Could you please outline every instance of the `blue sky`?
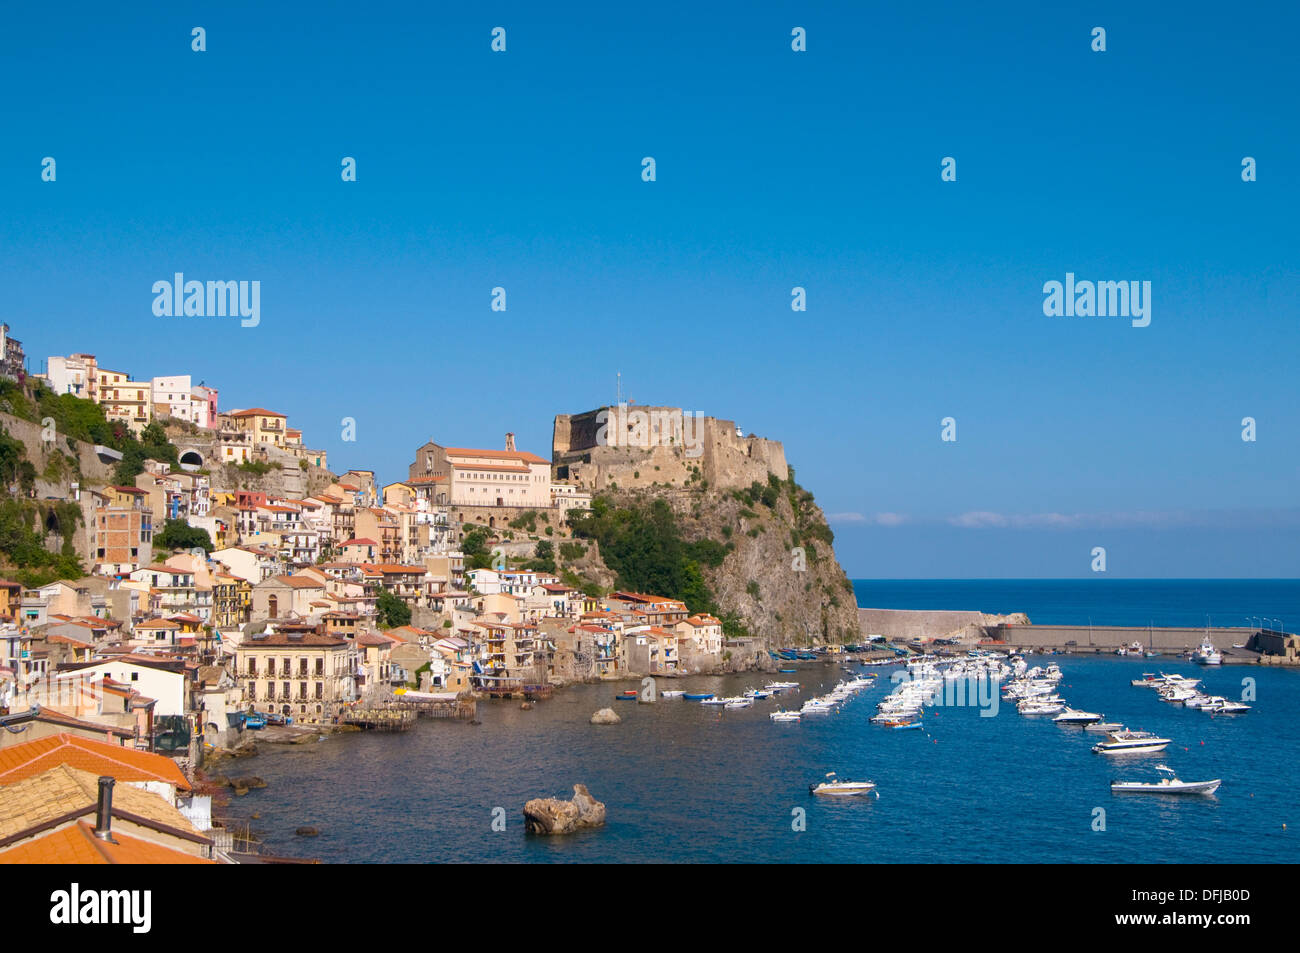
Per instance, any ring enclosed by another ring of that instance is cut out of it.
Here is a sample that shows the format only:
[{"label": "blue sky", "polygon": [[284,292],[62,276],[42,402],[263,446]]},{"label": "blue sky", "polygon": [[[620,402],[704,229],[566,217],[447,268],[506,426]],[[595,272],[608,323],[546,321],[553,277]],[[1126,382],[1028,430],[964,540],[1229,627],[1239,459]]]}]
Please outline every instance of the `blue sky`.
[{"label": "blue sky", "polygon": [[[697,409],[783,441],[800,480],[831,515],[841,561],[853,577],[1090,576],[1091,547],[1106,546],[1111,577],[1300,575],[1300,404],[1295,369],[1300,333],[1295,5],[1202,5],[1036,4],[744,4],[639,6],[500,4],[457,10],[384,2],[364,4],[170,4],[150,10],[83,4],[9,9],[0,38],[3,146],[0,150],[0,310],[39,371],[46,356],[88,350],[108,366],[142,376],[188,373],[220,388],[222,407],[265,405],[285,413],[339,470],[358,465],[398,479],[421,442],[495,446],[512,430],[523,448],[549,453],[552,416],[612,401],[616,370],[633,400]],[[150,286],[179,270],[191,278],[260,280],[261,325],[242,329],[235,318],[155,318]],[[1071,271],[1081,279],[1151,281],[1153,321],[1044,316],[1042,285]],[[341,157],[357,158],[358,182],[340,181]],[[507,28],[507,53],[490,52],[492,27]],[[507,288],[508,312],[489,310],[492,287]],[[792,27],[807,28],[808,52],[790,51]],[[942,157],[957,158],[957,182],[940,182]],[[1241,182],[1242,157],[1257,158],[1258,182]],[[940,441],[940,419],[957,418],[957,442]],[[808,312],[790,311],[794,285],[807,288]],[[657,182],[641,182],[641,157],[656,157]],[[57,182],[40,181],[42,157],[56,157]],[[357,442],[341,442],[341,418],[357,419]],[[1092,27],[1107,29],[1107,52],[1090,50]],[[193,26],[207,29],[207,52],[190,50]],[[1258,441],[1241,441],[1242,417],[1257,419]]]}]

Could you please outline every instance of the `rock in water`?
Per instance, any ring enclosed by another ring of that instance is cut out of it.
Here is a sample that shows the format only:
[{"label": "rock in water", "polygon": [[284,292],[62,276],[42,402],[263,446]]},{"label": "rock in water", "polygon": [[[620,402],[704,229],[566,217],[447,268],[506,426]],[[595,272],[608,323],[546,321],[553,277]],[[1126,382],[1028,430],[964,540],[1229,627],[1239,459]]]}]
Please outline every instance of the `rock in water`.
[{"label": "rock in water", "polygon": [[528,833],[547,835],[554,834],[567,834],[581,829],[603,826],[606,814],[605,805],[592,797],[584,784],[576,784],[574,788],[574,795],[571,800],[565,801],[553,798],[541,798],[530,800],[523,808],[525,827]]},{"label": "rock in water", "polygon": [[319,835],[319,832],[317,828],[309,826],[303,826],[297,828],[295,832],[296,836],[314,837]]},{"label": "rock in water", "polygon": [[594,713],[590,720],[590,724],[602,725],[617,724],[621,722],[620,716],[611,708],[604,708]]}]

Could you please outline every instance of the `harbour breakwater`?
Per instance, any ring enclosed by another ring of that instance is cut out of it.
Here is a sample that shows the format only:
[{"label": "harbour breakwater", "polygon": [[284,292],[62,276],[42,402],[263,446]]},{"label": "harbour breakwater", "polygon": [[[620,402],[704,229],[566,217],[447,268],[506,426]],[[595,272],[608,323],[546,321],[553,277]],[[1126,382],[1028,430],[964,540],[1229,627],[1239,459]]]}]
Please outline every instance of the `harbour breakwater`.
[{"label": "harbour breakwater", "polygon": [[864,638],[877,634],[895,642],[941,639],[955,639],[963,643],[999,642],[1021,650],[1079,653],[1109,653],[1138,644],[1142,650],[1175,656],[1193,651],[1206,637],[1223,655],[1225,663],[1300,664],[1300,636],[1273,629],[1248,627],[1043,625],[1033,624],[1021,613],[997,617],[975,611],[947,610],[859,609],[860,630]]}]

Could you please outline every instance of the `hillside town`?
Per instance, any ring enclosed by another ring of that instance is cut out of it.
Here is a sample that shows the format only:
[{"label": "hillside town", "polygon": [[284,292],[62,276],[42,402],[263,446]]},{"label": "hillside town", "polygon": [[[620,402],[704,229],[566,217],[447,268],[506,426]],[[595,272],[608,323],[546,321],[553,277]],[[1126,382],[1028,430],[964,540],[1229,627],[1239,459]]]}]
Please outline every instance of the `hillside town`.
[{"label": "hillside town", "polygon": [[[555,569],[555,547],[584,547],[568,532],[572,518],[592,508],[592,491],[576,479],[556,479],[550,460],[517,448],[510,433],[500,449],[448,447],[431,440],[416,448],[406,479],[380,486],[372,469],[330,473],[324,452],[310,449],[284,413],[263,407],[222,409],[218,389],[180,375],[133,379],[85,353],[48,357],[43,373],[27,376],[21,345],[0,327],[0,375],[36,395],[89,402],[122,440],[168,437],[176,462],[146,457],[131,483],[113,482],[124,455],[105,444],[85,446],[66,439],[67,451],[99,459],[104,479],[93,479],[93,458],[71,478],[10,482],[9,496],[79,509],[82,524],[64,536],[85,574],[32,585],[0,578],[0,786],[0,815],[34,799],[94,806],[103,799],[96,771],[119,778],[118,804],[128,805],[138,838],[188,856],[215,857],[212,845],[196,852],[192,833],[211,838],[211,805],[194,788],[195,771],[210,755],[236,749],[265,724],[327,731],[341,725],[372,727],[376,713],[421,703],[463,714],[466,703],[491,697],[543,698],[565,682],[711,672],[757,653],[751,639],[725,637],[723,620],[658,594],[593,587]],[[52,835],[36,821],[0,835],[0,860]],[[165,833],[158,836],[137,818],[157,816]],[[88,822],[74,819],[59,836],[66,841]],[[4,412],[5,431],[18,432],[22,421]],[[44,434],[46,459],[61,438]],[[146,790],[163,802],[144,810]]]}]

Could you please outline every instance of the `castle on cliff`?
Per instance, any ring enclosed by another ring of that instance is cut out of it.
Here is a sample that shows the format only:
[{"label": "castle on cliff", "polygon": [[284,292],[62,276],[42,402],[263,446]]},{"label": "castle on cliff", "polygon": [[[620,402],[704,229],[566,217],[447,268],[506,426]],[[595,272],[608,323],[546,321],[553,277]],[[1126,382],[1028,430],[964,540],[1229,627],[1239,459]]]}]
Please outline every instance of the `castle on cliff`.
[{"label": "castle on cliff", "polygon": [[782,443],[752,435],[746,437],[733,421],[722,420],[674,407],[646,406],[621,403],[573,415],[557,415],[554,424],[552,458],[553,477],[596,493],[615,483],[619,489],[657,485],[684,486],[704,479],[713,488],[747,487],[755,481],[766,484],[770,473],[782,481],[789,476]]}]

